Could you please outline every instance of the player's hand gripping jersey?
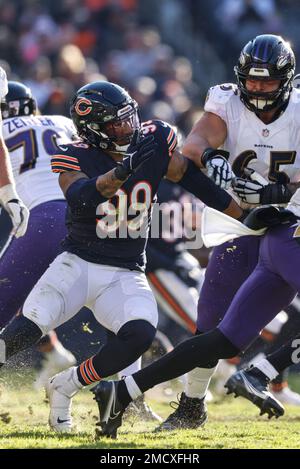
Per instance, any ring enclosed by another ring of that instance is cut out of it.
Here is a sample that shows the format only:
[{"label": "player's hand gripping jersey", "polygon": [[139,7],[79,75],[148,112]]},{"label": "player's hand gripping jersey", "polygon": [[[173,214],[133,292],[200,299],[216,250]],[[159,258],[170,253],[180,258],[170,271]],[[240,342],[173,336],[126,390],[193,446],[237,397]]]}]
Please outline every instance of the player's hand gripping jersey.
[{"label": "player's hand gripping jersey", "polygon": [[236,84],[223,84],[210,88],[205,105],[205,111],[211,112],[218,115],[227,125],[227,137],[222,148],[230,152],[230,162],[236,176],[243,176],[243,171],[245,167],[251,168],[261,175],[269,183],[275,183],[286,184],[290,182],[299,182],[300,176],[300,90],[293,89],[287,106],[283,113],[273,122],[265,124],[241,102]]},{"label": "player's hand gripping jersey", "polygon": [[57,176],[51,173],[50,165],[51,155],[56,152],[59,144],[63,144],[71,141],[75,133],[75,129],[71,120],[62,116],[23,116],[19,117],[8,118],[3,121],[3,135],[10,154],[12,169],[18,192],[20,197],[29,209],[31,209],[40,204],[51,200],[64,199],[58,183]]},{"label": "player's hand gripping jersey", "polygon": [[[176,147],[177,142],[175,130],[167,123],[157,120],[142,123],[142,130],[144,135],[152,134],[157,144],[156,155],[140,167],[122,186],[114,197],[97,207],[69,208],[68,235],[63,244],[66,250],[73,253],[90,262],[103,264],[143,271],[145,266],[145,249],[151,218],[151,204],[155,202],[158,186],[167,171],[171,156]],[[117,163],[106,153],[100,149],[81,142],[60,147],[60,152],[54,155],[52,159],[52,171],[56,173],[71,171],[80,171],[86,174],[90,179],[104,174],[116,167]]]}]

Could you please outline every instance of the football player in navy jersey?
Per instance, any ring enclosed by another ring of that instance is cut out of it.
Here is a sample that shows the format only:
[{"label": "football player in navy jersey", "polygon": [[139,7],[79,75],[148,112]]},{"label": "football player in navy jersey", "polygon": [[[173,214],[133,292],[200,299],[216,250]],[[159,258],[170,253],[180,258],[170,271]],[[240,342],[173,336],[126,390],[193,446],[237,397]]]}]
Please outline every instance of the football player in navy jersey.
[{"label": "football player in navy jersey", "polygon": [[[152,292],[145,277],[145,249],[151,218],[151,209],[160,181],[164,177],[176,182],[202,200],[206,204],[235,218],[241,217],[243,212],[227,192],[220,188],[191,161],[187,159],[176,150],[176,135],[173,128],[165,122],[157,120],[141,124],[137,104],[124,89],[113,83],[98,81],[80,88],[75,95],[71,105],[71,116],[80,138],[77,143],[62,145],[52,159],[52,170],[59,175],[59,183],[68,203],[67,235],[63,242],[64,252],[57,257],[37,283],[24,303],[23,314],[13,319],[0,333],[1,357],[3,362],[15,353],[33,344],[50,330],[69,320],[85,305],[91,309],[99,322],[115,334],[113,339],[101,348],[97,354],[82,363],[54,376],[49,382],[48,390],[50,398],[50,426],[57,431],[69,431],[71,427],[71,398],[83,387],[118,372],[136,360],[150,345],[155,335],[157,320],[157,306]],[[202,163],[213,168],[213,177],[227,179],[230,168],[225,158],[222,165],[212,155]]]}]

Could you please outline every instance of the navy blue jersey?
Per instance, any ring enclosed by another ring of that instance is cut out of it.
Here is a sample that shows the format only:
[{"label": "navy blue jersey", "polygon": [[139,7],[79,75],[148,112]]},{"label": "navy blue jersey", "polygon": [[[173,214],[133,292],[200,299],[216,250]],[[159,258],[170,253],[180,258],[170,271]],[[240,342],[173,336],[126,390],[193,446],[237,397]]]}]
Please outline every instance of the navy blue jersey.
[{"label": "navy blue jersey", "polygon": [[[140,169],[125,182],[114,197],[97,207],[76,209],[69,207],[67,224],[68,234],[63,242],[63,246],[66,251],[71,252],[90,262],[143,271],[145,267],[145,249],[149,227],[151,220],[151,205],[156,199],[156,194],[160,182],[166,173],[172,153],[176,147],[177,142],[175,130],[167,123],[157,120],[142,123],[142,128],[144,135],[152,133],[157,143],[157,149],[156,154],[142,165]],[[63,150],[53,156],[51,162],[53,172],[81,171],[91,178],[104,174],[116,167],[117,163],[105,152],[98,148],[80,142],[59,147]],[[143,219],[143,236],[138,235],[141,223]],[[108,219],[113,223],[107,223]]]}]

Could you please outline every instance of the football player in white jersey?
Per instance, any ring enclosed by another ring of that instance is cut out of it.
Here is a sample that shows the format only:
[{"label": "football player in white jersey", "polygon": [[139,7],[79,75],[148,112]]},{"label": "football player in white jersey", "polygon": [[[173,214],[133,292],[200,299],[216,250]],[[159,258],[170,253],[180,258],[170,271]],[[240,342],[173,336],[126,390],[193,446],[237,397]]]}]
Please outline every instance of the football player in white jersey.
[{"label": "football player in white jersey", "polygon": [[[12,237],[9,243],[2,253],[0,264],[0,278],[7,280],[0,283],[0,330],[17,313],[34,285],[56,256],[60,249],[60,243],[66,234],[65,225],[66,202],[59,188],[56,175],[51,172],[50,163],[50,156],[55,150],[57,144],[71,141],[75,133],[75,129],[71,120],[62,116],[46,116],[38,115],[36,103],[29,88],[18,82],[10,81],[8,85],[8,92],[2,101],[1,106],[3,118],[3,138],[8,149],[11,164],[16,187],[22,199],[31,212],[27,232],[22,238]],[[46,362],[48,370],[44,370],[44,380],[47,380],[54,370],[60,370],[75,363],[75,357],[65,349],[57,339],[55,333],[51,333],[47,342],[48,358]],[[46,341],[44,337],[42,347],[46,349]],[[6,204],[5,208],[10,209]]]},{"label": "football player in white jersey", "polygon": [[[15,187],[12,173],[7,149],[2,134],[2,119],[0,114],[0,206],[4,207],[10,215],[13,226],[13,233],[17,238],[22,236],[25,234],[27,227],[29,215],[29,211],[20,198],[17,193]],[[8,90],[6,73],[0,66],[0,100],[6,95]]]},{"label": "football player in white jersey", "polygon": [[[289,44],[282,37],[273,35],[260,35],[248,43],[242,50],[235,69],[237,84],[225,84],[212,87],[208,92],[203,115],[193,128],[182,149],[183,154],[189,157],[200,167],[206,166],[209,175],[220,185],[227,188],[231,182],[235,196],[244,207],[262,204],[286,204],[299,186],[300,172],[300,92],[292,86],[295,69],[295,61],[294,54]],[[197,334],[201,334],[215,328],[223,318],[235,294],[257,264],[260,238],[246,236],[215,248],[205,274],[205,278],[198,304]],[[207,416],[204,401],[210,380],[217,366],[217,362],[207,364],[206,368],[196,368],[188,374],[188,379],[178,407],[161,426],[161,430],[170,430],[178,428],[196,428],[205,422]],[[236,337],[236,344],[240,349],[240,338]],[[213,168],[207,163],[207,158],[214,163]],[[232,165],[232,173],[226,157]]]}]

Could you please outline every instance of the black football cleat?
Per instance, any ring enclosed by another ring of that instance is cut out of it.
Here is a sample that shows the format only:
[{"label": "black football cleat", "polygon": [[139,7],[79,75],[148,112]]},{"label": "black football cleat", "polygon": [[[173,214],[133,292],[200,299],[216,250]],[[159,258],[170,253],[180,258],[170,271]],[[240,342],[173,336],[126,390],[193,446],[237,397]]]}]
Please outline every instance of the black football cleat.
[{"label": "black football cleat", "polygon": [[267,414],[270,420],[274,415],[277,418],[284,414],[285,410],[281,403],[272,395],[268,388],[269,380],[261,371],[254,367],[246,370],[241,370],[233,374],[227,381],[224,386],[227,388],[227,394],[235,393],[235,397],[241,396],[247,399],[256,405],[260,410],[260,415]]},{"label": "black football cleat", "polygon": [[102,381],[93,388],[91,390],[98,405],[100,418],[100,421],[97,425],[101,427],[101,431],[98,432],[98,436],[106,436],[115,439],[117,436],[117,430],[122,424],[122,416],[125,410],[124,406],[122,404],[117,397],[117,393],[118,381]]},{"label": "black football cleat", "polygon": [[206,422],[207,418],[207,411],[204,399],[192,398],[188,397],[184,392],[181,395],[179,402],[171,402],[172,407],[177,406],[176,410],[158,427],[154,430],[155,432],[166,431],[172,431],[182,429],[195,429],[200,427]]}]

